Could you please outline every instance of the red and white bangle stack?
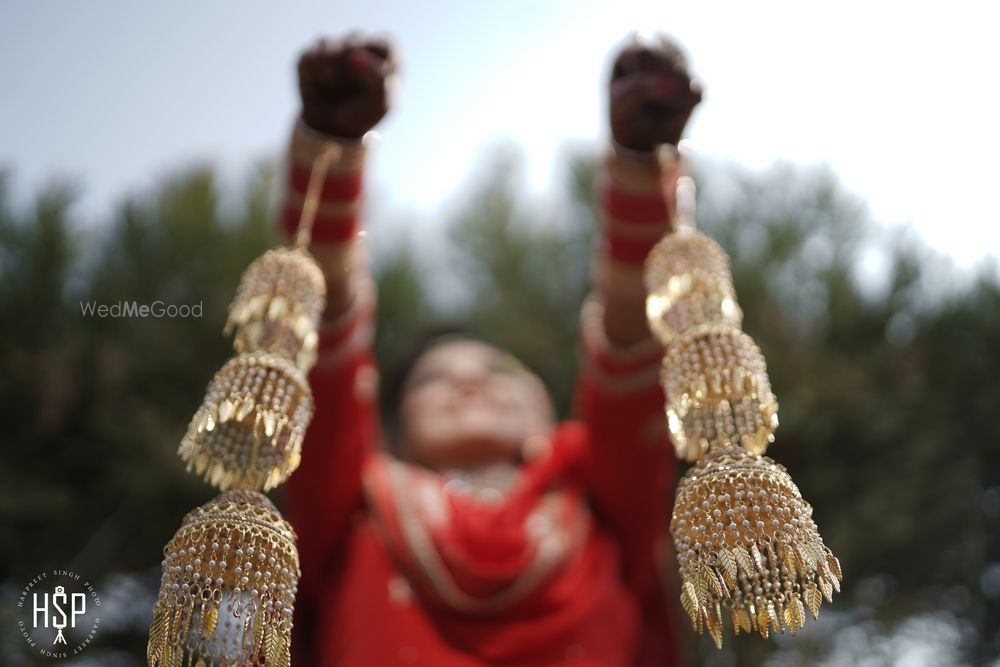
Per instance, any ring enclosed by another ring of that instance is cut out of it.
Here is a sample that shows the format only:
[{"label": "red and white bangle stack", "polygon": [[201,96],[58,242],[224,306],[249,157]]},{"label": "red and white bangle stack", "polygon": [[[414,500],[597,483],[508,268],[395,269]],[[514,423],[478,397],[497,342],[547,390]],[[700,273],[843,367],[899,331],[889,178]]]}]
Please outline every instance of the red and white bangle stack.
[{"label": "red and white bangle stack", "polygon": [[[657,388],[664,348],[656,338],[651,337],[627,347],[616,346],[608,340],[604,325],[604,305],[600,299],[592,296],[585,300],[580,313],[580,361],[583,370],[605,394],[621,396],[634,394],[635,392]],[[657,425],[662,423],[662,417],[657,413],[656,418]]]},{"label": "red and white bangle stack", "polygon": [[320,326],[317,364],[321,367],[337,366],[371,343],[373,336],[374,306],[376,300],[374,284],[364,272],[354,270],[365,261],[363,244],[355,242],[360,238],[364,162],[366,151],[365,141],[335,139],[311,129],[300,120],[294,128],[290,149],[285,203],[280,220],[281,227],[287,239],[294,239],[298,230],[313,168],[317,159],[334,141],[339,149],[329,166],[321,187],[309,248],[323,270],[329,285],[347,280],[349,295],[345,310],[339,312],[330,320],[328,310]]},{"label": "red and white bangle stack", "polygon": [[351,360],[364,351],[369,349],[374,339],[375,323],[376,288],[373,280],[366,274],[360,273],[353,278],[351,306],[335,319],[326,319],[320,325],[316,367],[321,370],[341,367],[346,362]]},{"label": "red and white bangle stack", "polygon": [[642,265],[649,252],[665,233],[671,231],[675,210],[674,193],[677,179],[683,172],[675,149],[671,146],[665,146],[657,151],[646,155],[615,148],[608,151],[596,188],[601,224],[597,248],[598,256],[596,281],[605,294],[643,295]]},{"label": "red and white bangle stack", "polygon": [[642,306],[646,295],[643,279],[643,266],[648,253],[671,228],[674,217],[674,189],[682,168],[670,146],[653,153],[639,154],[616,148],[609,149],[596,183],[596,199],[601,222],[593,263],[597,293],[586,301],[581,312],[582,361],[587,372],[604,391],[614,394],[625,394],[656,387],[663,351],[661,343],[652,336],[625,347],[614,345],[608,338],[605,326],[605,303],[611,298]]},{"label": "red and white bangle stack", "polygon": [[335,140],[311,129],[299,120],[294,130],[289,159],[286,201],[281,216],[281,226],[288,238],[293,238],[298,228],[313,166],[320,154],[330,146],[331,141],[336,141],[340,148],[339,154],[331,163],[320,193],[318,206],[312,232],[313,244],[338,244],[353,241],[359,229],[363,179],[362,174],[365,150],[363,141]]}]

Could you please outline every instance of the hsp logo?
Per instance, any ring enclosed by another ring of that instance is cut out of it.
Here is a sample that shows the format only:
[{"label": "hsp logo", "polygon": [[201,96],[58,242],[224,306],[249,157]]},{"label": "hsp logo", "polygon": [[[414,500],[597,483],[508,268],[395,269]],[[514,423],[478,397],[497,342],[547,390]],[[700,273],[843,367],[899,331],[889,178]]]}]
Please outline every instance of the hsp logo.
[{"label": "hsp logo", "polygon": [[87,597],[86,593],[67,593],[64,586],[56,586],[50,600],[50,595],[46,593],[33,593],[33,601],[34,613],[33,626],[36,630],[41,627],[47,628],[52,627],[57,631],[52,644],[67,644],[63,631],[66,627],[75,628],[78,616],[85,614]]},{"label": "hsp logo", "polygon": [[76,655],[92,643],[100,623],[99,611],[101,600],[92,584],[73,571],[65,570],[53,570],[41,573],[32,579],[22,590],[18,600],[18,607],[24,610],[18,622],[22,636],[30,647],[44,657],[58,659]]}]

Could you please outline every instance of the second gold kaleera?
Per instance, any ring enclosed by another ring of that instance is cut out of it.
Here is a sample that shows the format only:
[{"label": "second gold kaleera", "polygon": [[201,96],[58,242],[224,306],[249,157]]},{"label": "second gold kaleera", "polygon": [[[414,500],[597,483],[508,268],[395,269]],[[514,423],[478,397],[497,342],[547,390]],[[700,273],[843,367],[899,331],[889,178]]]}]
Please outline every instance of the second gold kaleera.
[{"label": "second gold kaleera", "polygon": [[661,378],[666,394],[665,416],[678,459],[697,462],[679,481],[670,528],[681,573],[681,603],[697,633],[708,632],[719,649],[722,645],[723,618],[728,617],[735,633],[755,631],[766,637],[773,633],[796,632],[804,626],[807,612],[817,618],[822,600],[830,602],[842,579],[839,561],[824,544],[807,503],[784,468],[763,455],[775,436],[778,405],[772,392],[763,355],[753,339],[741,330],[742,313],[736,300],[728,257],[715,241],[694,229],[694,181],[685,176],[678,180],[678,221],[674,232],[665,236],[651,251],[644,268],[649,326],[666,347]]}]

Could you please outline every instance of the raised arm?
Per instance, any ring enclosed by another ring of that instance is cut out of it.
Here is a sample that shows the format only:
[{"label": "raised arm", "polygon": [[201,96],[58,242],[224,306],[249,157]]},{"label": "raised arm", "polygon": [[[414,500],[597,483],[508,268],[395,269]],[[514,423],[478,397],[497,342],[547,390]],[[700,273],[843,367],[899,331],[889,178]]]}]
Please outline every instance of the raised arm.
[{"label": "raised arm", "polygon": [[322,41],[302,54],[297,70],[303,110],[294,127],[288,161],[286,200],[281,215],[281,227],[290,238],[296,234],[314,161],[332,143],[338,151],[323,184],[310,247],[326,275],[328,302],[320,332],[318,361],[309,378],[315,401],[315,415],[303,445],[302,464],[285,488],[285,511],[298,534],[302,573],[298,610],[307,614],[312,596],[330,571],[349,526],[350,513],[361,504],[361,463],[377,437],[376,386],[377,376],[370,348],[376,294],[366,266],[359,236],[363,169],[365,157],[364,135],[386,114],[388,80],[392,72],[392,56],[384,42],[352,40],[335,42]]},{"label": "raised arm", "polygon": [[301,55],[298,65],[298,78],[302,109],[293,132],[290,152],[287,195],[281,221],[283,230],[289,239],[296,234],[313,162],[323,148],[334,142],[339,148],[323,187],[310,249],[324,270],[328,292],[326,321],[335,321],[351,307],[358,277],[368,277],[358,247],[365,150],[365,136],[387,113],[391,80],[394,73],[393,57],[389,45],[385,41],[350,39],[340,41],[320,41]]},{"label": "raised arm", "polygon": [[594,256],[595,289],[583,308],[581,332],[584,362],[577,389],[577,413],[588,425],[592,440],[591,493],[596,512],[622,542],[628,579],[640,589],[648,588],[654,565],[654,546],[666,528],[669,494],[675,478],[675,465],[665,430],[664,397],[657,381],[663,352],[646,325],[642,263],[655,242],[673,226],[675,182],[682,171],[676,147],[690,114],[702,95],[699,86],[692,81],[680,50],[672,43],[660,38],[650,41],[635,41],[624,48],[615,59],[609,89],[612,140],[595,184],[601,222],[600,237]]}]

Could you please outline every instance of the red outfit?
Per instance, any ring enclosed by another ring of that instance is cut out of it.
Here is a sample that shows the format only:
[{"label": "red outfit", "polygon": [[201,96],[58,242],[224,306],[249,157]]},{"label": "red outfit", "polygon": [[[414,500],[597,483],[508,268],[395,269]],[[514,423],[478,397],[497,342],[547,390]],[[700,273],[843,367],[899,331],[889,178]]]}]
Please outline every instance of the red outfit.
[{"label": "red outfit", "polygon": [[[395,665],[470,667],[485,665],[584,667],[664,667],[677,663],[672,601],[661,575],[666,557],[666,530],[676,469],[663,418],[664,397],[657,381],[661,349],[651,340],[629,350],[615,351],[603,339],[600,303],[589,301],[583,312],[582,367],[576,390],[577,421],[563,422],[552,435],[550,452],[522,466],[516,485],[500,500],[458,492],[440,474],[390,458],[377,450],[376,373],[369,343],[374,301],[373,290],[361,290],[351,311],[321,331],[319,362],[310,375],[317,411],[304,444],[302,465],[286,484],[285,513],[299,535],[302,575],[296,606],[295,664],[325,667],[384,667]],[[360,159],[344,162],[329,178],[320,210],[327,224],[356,224]],[[662,194],[616,193],[607,185],[600,201],[614,216],[639,229],[647,227],[653,209],[667,215]],[[288,220],[294,219],[304,185],[301,173],[316,152],[316,138],[300,125],[293,141]]]}]

